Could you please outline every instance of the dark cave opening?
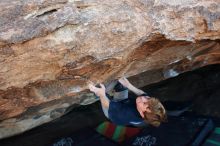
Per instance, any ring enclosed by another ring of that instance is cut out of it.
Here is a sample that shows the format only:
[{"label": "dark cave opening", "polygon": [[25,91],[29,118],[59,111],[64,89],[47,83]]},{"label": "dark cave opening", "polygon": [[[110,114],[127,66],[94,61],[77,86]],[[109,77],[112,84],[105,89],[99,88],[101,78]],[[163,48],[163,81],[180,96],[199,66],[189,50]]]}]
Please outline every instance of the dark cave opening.
[{"label": "dark cave opening", "polygon": [[[161,101],[165,101],[169,100],[179,102],[190,101],[192,102],[192,106],[186,114],[190,114],[201,115],[207,117],[212,117],[216,126],[220,126],[220,105],[219,107],[220,99],[220,65],[217,64],[204,67],[178,75],[178,76],[156,83],[148,85],[142,88],[145,91],[151,96],[159,98]],[[60,137],[64,137],[69,135],[72,133],[77,133],[77,131],[86,127],[95,127],[103,121],[107,120],[102,112],[100,102],[95,102],[93,104],[76,108],[67,114],[49,123],[42,125],[24,133],[19,135],[4,139],[0,141],[1,146],[39,146],[48,145],[56,139]]]}]

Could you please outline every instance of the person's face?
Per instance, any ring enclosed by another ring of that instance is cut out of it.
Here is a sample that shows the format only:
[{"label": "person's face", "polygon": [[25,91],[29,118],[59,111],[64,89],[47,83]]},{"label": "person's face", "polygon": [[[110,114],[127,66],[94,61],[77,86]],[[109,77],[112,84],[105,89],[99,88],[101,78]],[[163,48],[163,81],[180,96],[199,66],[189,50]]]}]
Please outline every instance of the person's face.
[{"label": "person's face", "polygon": [[144,117],[144,112],[146,112],[150,113],[151,112],[149,108],[149,98],[151,97],[147,96],[141,96],[136,98],[136,103],[137,109],[140,114],[143,119]]}]

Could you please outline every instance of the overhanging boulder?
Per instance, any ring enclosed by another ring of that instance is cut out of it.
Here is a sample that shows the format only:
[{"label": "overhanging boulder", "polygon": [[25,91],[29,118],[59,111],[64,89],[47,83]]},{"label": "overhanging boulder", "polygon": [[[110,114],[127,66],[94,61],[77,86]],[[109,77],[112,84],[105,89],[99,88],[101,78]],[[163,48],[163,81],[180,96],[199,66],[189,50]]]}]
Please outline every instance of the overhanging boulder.
[{"label": "overhanging boulder", "polygon": [[77,104],[94,97],[88,93],[86,83],[89,79],[95,82],[107,82],[122,76],[130,77],[147,71],[146,82],[142,82],[139,86],[145,85],[151,83],[175,76],[183,72],[211,64],[218,64],[220,60],[220,2],[207,0],[174,0],[170,1],[160,0],[128,0],[124,1],[108,0],[61,0],[49,1],[45,0],[41,1],[27,0],[29,1],[8,0],[0,2],[0,96],[0,128],[0,138],[2,138],[17,134],[61,116],[66,113],[71,105]]}]

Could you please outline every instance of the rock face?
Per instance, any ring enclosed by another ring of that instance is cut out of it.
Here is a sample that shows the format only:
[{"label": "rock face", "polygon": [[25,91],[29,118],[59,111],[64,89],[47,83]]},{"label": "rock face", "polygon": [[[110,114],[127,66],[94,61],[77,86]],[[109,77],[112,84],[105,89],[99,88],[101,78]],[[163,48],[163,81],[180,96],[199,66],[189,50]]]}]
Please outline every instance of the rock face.
[{"label": "rock face", "polygon": [[92,94],[88,93],[86,83],[89,79],[95,82],[107,82],[120,77],[125,76],[130,77],[145,72],[146,78],[137,83],[141,86],[167,78],[175,76],[183,72],[211,64],[216,64],[220,62],[220,0],[214,0],[127,0],[123,1],[117,0],[55,0],[51,1],[45,0],[38,1],[34,0],[18,1],[20,0],[5,0],[0,2],[0,116],[0,138],[2,138],[14,135],[61,116],[67,112],[72,105],[83,103],[89,99],[94,98]]}]

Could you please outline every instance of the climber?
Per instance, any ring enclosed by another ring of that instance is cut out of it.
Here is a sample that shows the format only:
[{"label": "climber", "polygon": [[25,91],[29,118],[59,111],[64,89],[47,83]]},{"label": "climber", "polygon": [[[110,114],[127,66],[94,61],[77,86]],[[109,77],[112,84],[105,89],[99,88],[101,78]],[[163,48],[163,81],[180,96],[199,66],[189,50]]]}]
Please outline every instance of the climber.
[{"label": "climber", "polygon": [[[121,78],[117,81],[111,83],[105,87],[103,84],[99,84],[100,87],[96,87],[91,81],[88,85],[90,91],[94,92],[96,96],[99,96],[104,114],[104,115],[114,123],[120,125],[129,125],[138,127],[142,126],[151,125],[157,127],[162,123],[160,122],[165,122],[167,117],[165,109],[159,100],[153,97],[148,96],[145,92],[137,88],[130,83],[125,77]],[[136,96],[131,96],[130,92],[128,95],[128,90],[132,91]],[[110,96],[110,91],[114,90],[112,91],[114,91],[112,96]]]}]

